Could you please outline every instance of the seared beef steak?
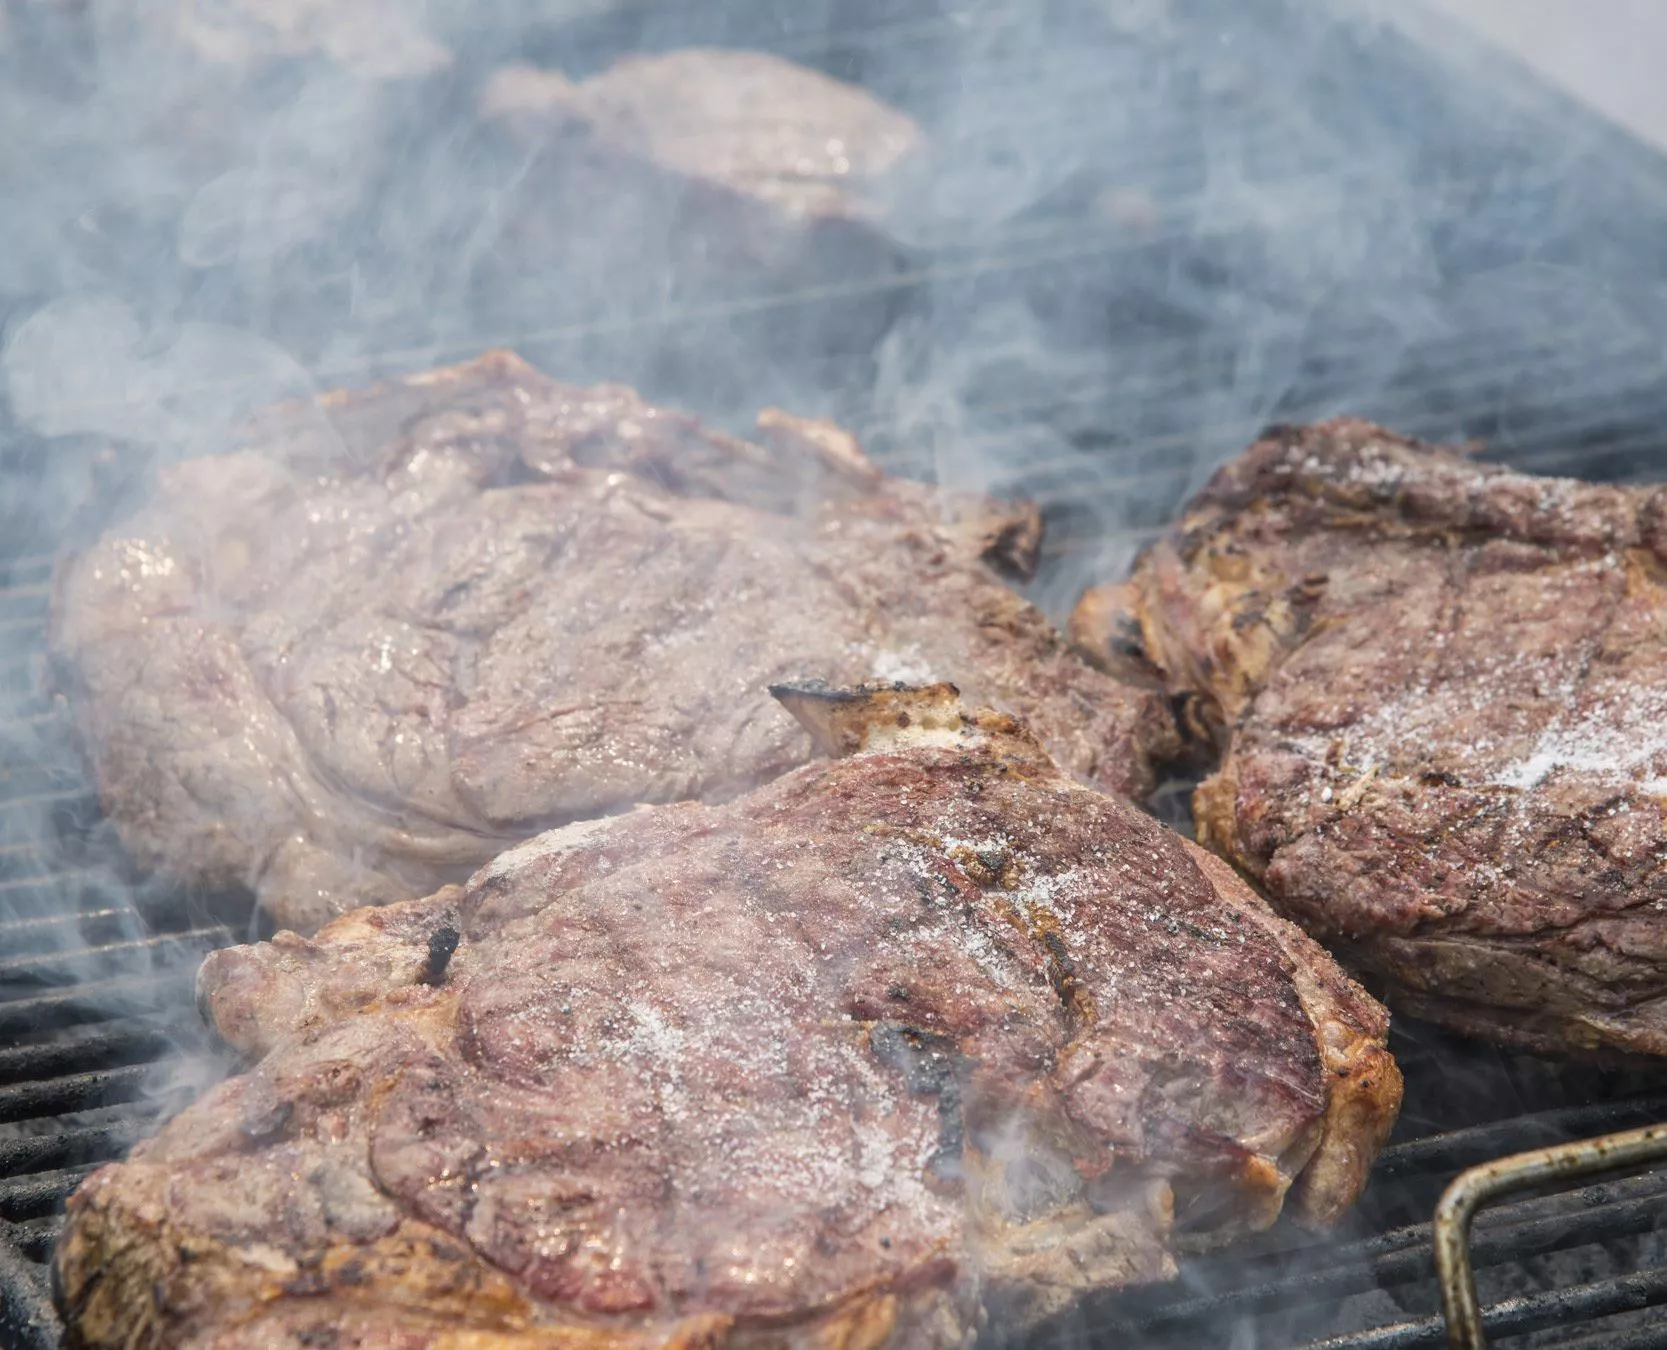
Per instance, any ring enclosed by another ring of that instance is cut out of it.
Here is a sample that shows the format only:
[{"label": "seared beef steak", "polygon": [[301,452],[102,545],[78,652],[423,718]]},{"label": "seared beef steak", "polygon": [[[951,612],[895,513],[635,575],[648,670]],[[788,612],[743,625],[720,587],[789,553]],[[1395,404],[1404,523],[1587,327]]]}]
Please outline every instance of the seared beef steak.
[{"label": "seared beef steak", "polygon": [[804,766],[729,804],[657,806],[544,834],[500,856],[460,889],[339,919],[311,941],[292,935],[210,956],[198,984],[205,1009],[232,1044],[262,1057],[74,1195],[56,1264],[62,1309],[84,1346],[302,1347],[334,1327],[343,1344],[446,1346],[959,1344],[989,1308],[1015,1327],[1059,1309],[1083,1291],[1166,1277],[1176,1245],[1209,1243],[1271,1223],[1285,1199],[1305,1222],[1333,1221],[1356,1195],[1397,1110],[1400,1086],[1381,1009],[1219,862],[1126,805],[1072,782],[1011,717],[967,713],[948,687],[839,693],[804,687],[779,691],[823,744],[851,754]]},{"label": "seared beef steak", "polygon": [[1399,1007],[1461,1029],[1540,1051],[1667,1053],[1667,580],[1667,491],[1528,477],[1397,437],[1362,422],[1275,431],[1216,475],[1169,537],[1146,554],[1129,585],[1087,597],[1073,624],[1078,639],[1105,652],[1142,650],[1225,743],[1226,760],[1195,797],[1201,836],[1263,884],[1276,905],[1359,967],[1384,976]]},{"label": "seared beef steak", "polygon": [[616,388],[573,389],[504,354],[273,414],[244,450],[167,467],[153,502],[61,572],[52,637],[109,813],[141,864],[195,884],[251,884],[279,924],[308,932],[347,907],[423,894],[470,871],[512,841],[554,824],[654,801],[732,796],[806,760],[811,746],[764,686],[806,668],[839,680],[955,677],[975,696],[1026,716],[1068,768],[1112,790],[1138,795],[1149,786],[1148,754],[1173,749],[1174,733],[1161,692],[1114,682],[1075,656],[1038,612],[1001,583],[990,565],[1026,566],[1038,541],[1036,515],[883,477],[841,430],[772,413],[760,417],[763,446],[720,435]]}]

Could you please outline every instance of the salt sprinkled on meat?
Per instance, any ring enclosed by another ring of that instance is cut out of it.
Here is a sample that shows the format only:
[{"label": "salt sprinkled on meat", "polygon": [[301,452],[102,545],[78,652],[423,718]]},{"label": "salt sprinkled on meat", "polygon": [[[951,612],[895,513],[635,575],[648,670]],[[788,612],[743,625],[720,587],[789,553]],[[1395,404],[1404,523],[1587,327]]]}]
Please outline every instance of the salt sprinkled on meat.
[{"label": "salt sprinkled on meat", "polygon": [[[988,1297],[1030,1324],[1087,1292],[1171,1275],[1174,1215],[1196,1243],[1268,1226],[1286,1206],[1307,1222],[1331,1223],[1355,1197],[1392,1123],[1400,1092],[1381,1009],[1225,867],[1126,804],[1075,784],[1011,717],[966,709],[951,688],[838,690],[800,683],[777,693],[818,741],[841,750],[723,804],[654,807],[517,848],[468,882],[423,901],[344,916],[309,943],[265,944],[209,957],[201,1000],[226,1036],[267,1058],[77,1194],[60,1260],[66,1291],[84,1307],[143,1288],[168,1343],[200,1339],[255,1303],[283,1324],[371,1306],[452,1319],[462,1334],[501,1326],[504,1306],[544,1328],[614,1326],[663,1344],[686,1318],[786,1345],[965,1345]],[[302,1235],[269,1216],[321,1212],[312,1157],[327,1146],[390,1211],[386,1235],[359,1244],[344,1274],[326,1220]],[[318,1273],[295,1294],[260,1277],[245,1241],[276,1232],[286,1268]],[[267,1220],[230,1233],[221,1218],[228,1166]],[[419,978],[441,920],[462,935],[441,985]],[[239,1125],[257,1109],[282,1135],[253,1143]],[[155,1240],[155,1187],[169,1194],[164,1242]],[[316,1068],[325,1053],[353,1067],[338,1083]]]},{"label": "salt sprinkled on meat", "polygon": [[1565,770],[1620,784],[1635,782],[1648,791],[1660,791],[1649,784],[1661,781],[1667,766],[1667,690],[1636,689],[1585,709],[1573,726],[1554,724],[1541,733],[1528,757],[1503,768],[1493,780],[1502,785],[1520,789],[1536,788],[1554,771]]},{"label": "salt sprinkled on meat", "polygon": [[1667,1054],[1667,868],[1667,490],[1535,478],[1416,443],[1355,420],[1275,430],[1214,476],[1170,535],[1153,546],[1130,581],[1080,606],[1073,636],[1111,651],[1130,624],[1151,644],[1150,656],[1225,756],[1194,798],[1199,837],[1264,885],[1279,909],[1385,980],[1409,1012],[1540,1052]]}]

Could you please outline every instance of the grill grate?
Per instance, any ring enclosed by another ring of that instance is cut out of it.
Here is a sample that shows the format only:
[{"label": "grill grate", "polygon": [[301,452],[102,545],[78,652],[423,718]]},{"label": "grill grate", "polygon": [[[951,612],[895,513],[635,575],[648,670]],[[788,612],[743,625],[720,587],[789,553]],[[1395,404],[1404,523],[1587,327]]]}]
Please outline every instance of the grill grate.
[{"label": "grill grate", "polygon": [[40,687],[51,559],[16,558],[0,574],[0,672],[6,716],[0,726],[0,998],[0,1347],[57,1347],[59,1334],[46,1292],[46,1265],[67,1195],[98,1165],[123,1156],[191,1086],[178,1078],[187,1052],[203,1044],[191,994],[195,966],[205,949],[231,941],[231,928],[214,919],[215,907],[178,896],[150,897],[131,878],[98,819],[95,795],[65,754],[45,755],[68,744],[68,727]]}]

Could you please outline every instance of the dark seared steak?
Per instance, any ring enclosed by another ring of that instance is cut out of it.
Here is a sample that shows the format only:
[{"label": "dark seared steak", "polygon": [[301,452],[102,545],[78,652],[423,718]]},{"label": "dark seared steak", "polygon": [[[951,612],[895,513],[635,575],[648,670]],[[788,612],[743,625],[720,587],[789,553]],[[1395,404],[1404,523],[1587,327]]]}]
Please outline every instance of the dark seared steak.
[{"label": "dark seared steak", "polygon": [[574,389],[504,354],[273,414],[243,450],[168,466],[151,504],[61,571],[51,636],[109,812],[129,850],[144,866],[199,885],[251,885],[278,923],[308,932],[348,907],[424,895],[541,828],[655,801],[732,796],[806,760],[810,742],[764,691],[769,683],[808,669],[834,680],[953,678],[982,700],[1027,716],[1067,768],[1108,789],[1138,795],[1150,785],[1149,756],[1173,749],[1174,732],[1161,691],[1119,683],[1092,668],[992,570],[1027,566],[1038,540],[1036,515],[883,477],[839,428],[765,413],[759,445],[716,434],[618,388]]},{"label": "dark seared steak", "polygon": [[811,763],[725,805],[665,805],[546,833],[500,856],[460,889],[339,919],[317,935],[216,952],[203,966],[198,996],[224,1037],[258,1060],[77,1191],[56,1261],[61,1305],[82,1345],[274,1350],[323,1344],[440,1347],[956,1345],[989,1313],[1018,1329],[1088,1291],[1168,1277],[1176,1246],[1210,1244],[1271,1223],[1286,1200],[1302,1222],[1329,1224],[1352,1202],[1394,1118],[1401,1090],[1382,1011],[1295,927],[1277,918],[1225,865],[1123,803],[1071,781],[1011,717],[966,712],[950,687],[841,693],[800,688],[780,692],[836,760]]},{"label": "dark seared steak", "polygon": [[1274,904],[1358,967],[1384,977],[1396,1004],[1417,1015],[1523,1047],[1592,1055],[1667,1054],[1667,491],[1527,477],[1348,421],[1272,433],[1213,479],[1169,537],[1149,551],[1126,588],[1089,595],[1074,621],[1078,637],[1103,651],[1140,649],[1194,705],[1194,719],[1223,742],[1226,758],[1195,799],[1202,837],[1264,885]]}]

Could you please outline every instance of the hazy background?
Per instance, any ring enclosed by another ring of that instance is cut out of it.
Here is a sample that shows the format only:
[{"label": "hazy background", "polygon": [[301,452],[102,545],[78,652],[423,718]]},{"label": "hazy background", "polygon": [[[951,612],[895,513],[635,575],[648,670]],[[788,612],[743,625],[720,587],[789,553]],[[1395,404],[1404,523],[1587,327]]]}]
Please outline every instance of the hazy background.
[{"label": "hazy background", "polygon": [[1658,0],[1433,0],[1434,5],[1506,50],[1637,135],[1667,148],[1667,79],[1663,79],[1663,62],[1667,55],[1667,7]]}]

